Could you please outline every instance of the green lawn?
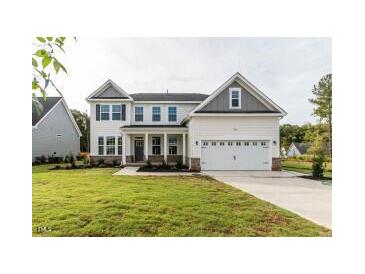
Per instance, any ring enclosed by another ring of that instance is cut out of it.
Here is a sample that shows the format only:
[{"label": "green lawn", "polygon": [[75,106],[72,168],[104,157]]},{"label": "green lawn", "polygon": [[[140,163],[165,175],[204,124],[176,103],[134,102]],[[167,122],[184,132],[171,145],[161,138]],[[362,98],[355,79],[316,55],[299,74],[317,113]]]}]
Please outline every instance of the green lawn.
[{"label": "green lawn", "polygon": [[[312,162],[299,161],[293,160],[283,160],[282,163],[283,169],[299,172],[311,175],[312,173]],[[330,163],[326,163],[325,168],[324,176],[328,178],[332,179],[332,164]]]},{"label": "green lawn", "polygon": [[232,187],[206,177],[142,177],[110,176],[117,170],[112,168],[98,169],[48,171],[48,166],[34,166],[33,170],[32,217],[32,230],[33,236],[331,236],[331,231],[304,219],[288,211],[261,200]]}]

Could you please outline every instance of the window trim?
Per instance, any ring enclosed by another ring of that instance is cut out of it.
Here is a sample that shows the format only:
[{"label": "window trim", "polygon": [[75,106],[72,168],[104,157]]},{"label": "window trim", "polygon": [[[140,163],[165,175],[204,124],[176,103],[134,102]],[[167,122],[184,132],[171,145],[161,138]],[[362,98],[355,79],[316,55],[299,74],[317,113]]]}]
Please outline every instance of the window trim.
[{"label": "window trim", "polygon": [[[177,106],[171,105],[169,105],[167,109],[167,118],[168,122],[173,122],[171,123],[176,122],[177,122]],[[170,120],[170,108],[175,108],[175,120]]]},{"label": "window trim", "polygon": [[[134,120],[135,122],[144,122],[144,106],[142,105],[135,105],[134,108]],[[138,121],[136,119],[136,113],[137,115],[136,109],[137,107],[142,109],[142,120],[138,120]]]},{"label": "window trim", "polygon": [[[101,156],[105,155],[105,143],[104,136],[98,136],[98,144],[97,142],[98,146],[98,155]],[[103,150],[102,154],[100,154],[100,147],[103,147],[102,151]],[[99,139],[103,140],[103,144],[101,146],[99,142],[101,140]]]},{"label": "window trim", "polygon": [[[112,119],[110,120],[115,121],[121,121],[122,119],[122,105],[120,104],[111,104],[111,117]],[[120,109],[119,112],[118,112],[113,111],[113,107],[115,106],[119,106]],[[116,113],[118,114],[119,113],[119,119],[114,119],[113,114]]]},{"label": "window trim", "polygon": [[[161,112],[162,112],[161,109],[162,109],[161,106],[153,105],[151,108],[151,121],[154,122],[161,122],[161,115],[162,117]],[[154,120],[154,116],[153,109],[155,108],[159,108],[159,120]]]},{"label": "window trim", "polygon": [[[168,155],[175,155],[179,154],[177,152],[178,152],[177,149],[178,139],[176,135],[171,135],[167,137],[168,139]],[[170,153],[170,148],[171,148],[174,147],[176,149],[176,153]],[[174,143],[170,143],[170,138],[175,138],[176,142]]]},{"label": "window trim", "polygon": [[[100,104],[100,121],[110,121],[110,116],[111,108],[110,104]],[[102,107],[104,106],[108,106],[108,112],[102,111]],[[108,119],[104,119],[102,118],[102,114],[104,114],[107,113],[108,115]]]},{"label": "window trim", "polygon": [[[241,99],[242,97],[241,92],[242,94],[241,88],[234,87],[236,88],[229,88],[230,99],[229,104],[229,108],[232,109],[241,109],[241,105],[242,105],[241,103],[242,99]],[[232,95],[234,91],[238,91],[238,101],[238,106],[232,106],[232,99],[237,99],[237,98],[232,98]]]},{"label": "window trim", "polygon": [[[161,155],[161,136],[152,136],[151,140],[152,146],[151,145],[152,151],[152,155]],[[159,145],[157,145],[153,144],[154,139],[155,139],[158,138],[159,140]],[[159,154],[154,153],[154,149],[153,148],[155,147],[159,147]]]},{"label": "window trim", "polygon": [[[116,136],[105,136],[105,155],[117,155],[116,152],[116,144],[115,139],[116,141]],[[112,145],[108,145],[108,138],[113,138],[114,142],[114,144]],[[108,148],[111,147],[114,149],[114,153],[110,154],[108,152]]]}]

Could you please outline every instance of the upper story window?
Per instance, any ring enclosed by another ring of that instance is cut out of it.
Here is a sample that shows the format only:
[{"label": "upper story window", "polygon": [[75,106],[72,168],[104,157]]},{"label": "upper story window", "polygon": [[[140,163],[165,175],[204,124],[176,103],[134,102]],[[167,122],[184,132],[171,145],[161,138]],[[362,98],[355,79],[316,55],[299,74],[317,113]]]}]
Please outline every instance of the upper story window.
[{"label": "upper story window", "polygon": [[235,108],[241,108],[241,88],[231,88],[229,89],[230,93],[230,108],[234,109]]},{"label": "upper story window", "polygon": [[138,122],[143,122],[143,107],[141,106],[135,106],[135,121]]},{"label": "upper story window", "polygon": [[161,108],[158,106],[153,106],[152,109],[152,121],[160,121],[161,119]]},{"label": "upper story window", "polygon": [[112,105],[112,120],[121,120],[121,105]]},{"label": "upper story window", "polygon": [[101,120],[109,120],[110,116],[109,117],[110,111],[110,105],[100,105],[100,114]]},{"label": "upper story window", "polygon": [[171,122],[176,122],[177,120],[177,108],[174,106],[169,106],[168,109],[168,121]]}]

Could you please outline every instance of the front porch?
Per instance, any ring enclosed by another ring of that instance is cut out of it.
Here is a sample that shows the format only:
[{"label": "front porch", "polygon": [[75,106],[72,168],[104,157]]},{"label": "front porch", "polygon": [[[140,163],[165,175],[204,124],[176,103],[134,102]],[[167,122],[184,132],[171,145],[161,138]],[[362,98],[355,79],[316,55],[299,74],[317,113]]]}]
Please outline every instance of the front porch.
[{"label": "front porch", "polygon": [[186,166],[187,160],[187,128],[179,125],[134,125],[132,126],[125,126],[121,128],[122,140],[122,164],[128,166],[138,166],[143,165],[148,161],[152,164],[161,164],[165,162],[166,164],[173,165],[179,162]]}]

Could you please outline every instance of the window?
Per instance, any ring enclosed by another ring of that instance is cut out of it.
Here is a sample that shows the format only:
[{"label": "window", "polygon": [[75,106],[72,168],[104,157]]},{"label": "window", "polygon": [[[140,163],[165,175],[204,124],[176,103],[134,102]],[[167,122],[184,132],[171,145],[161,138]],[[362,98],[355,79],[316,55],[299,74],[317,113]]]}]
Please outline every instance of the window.
[{"label": "window", "polygon": [[122,155],[122,137],[120,136],[118,136],[118,144],[117,142],[118,148],[118,155]]},{"label": "window", "polygon": [[212,142],[211,146],[212,144],[212,146],[216,146],[216,142]]},{"label": "window", "polygon": [[241,108],[241,89],[239,88],[231,88],[230,91],[230,108]]},{"label": "window", "polygon": [[104,155],[104,137],[98,137],[98,155]]},{"label": "window", "polygon": [[232,146],[233,144],[233,142],[228,142],[228,146]]},{"label": "window", "polygon": [[224,142],[220,142],[220,144],[219,142],[220,146],[224,146]]},{"label": "window", "polygon": [[253,142],[252,144],[253,146],[257,146],[257,142]]},{"label": "window", "polygon": [[109,117],[110,113],[109,115],[110,110],[110,106],[108,105],[100,105],[100,112],[101,120],[109,120]]},{"label": "window", "polygon": [[261,146],[266,146],[266,142],[264,141],[262,141],[261,144]]},{"label": "window", "polygon": [[152,121],[160,121],[161,119],[161,111],[160,107],[153,106],[152,109]]},{"label": "window", "polygon": [[112,120],[121,120],[121,105],[112,105]]},{"label": "window", "polygon": [[249,146],[249,142],[244,142],[244,144],[245,146]]},{"label": "window", "polygon": [[177,120],[177,108],[175,107],[170,107],[172,106],[168,107],[168,121],[171,122],[176,122]]},{"label": "window", "polygon": [[241,146],[241,142],[236,142],[236,146]]},{"label": "window", "polygon": [[135,106],[135,121],[138,122],[143,122],[143,107],[141,106]]},{"label": "window", "polygon": [[161,153],[161,138],[159,137],[152,137],[152,154],[155,155],[160,155]]},{"label": "window", "polygon": [[203,142],[203,146],[208,146],[208,142]]},{"label": "window", "polygon": [[177,137],[175,136],[169,136],[168,139],[168,143],[169,155],[176,155],[177,153]]},{"label": "window", "polygon": [[106,139],[106,154],[109,155],[115,155],[115,137],[113,136],[107,136]]}]

